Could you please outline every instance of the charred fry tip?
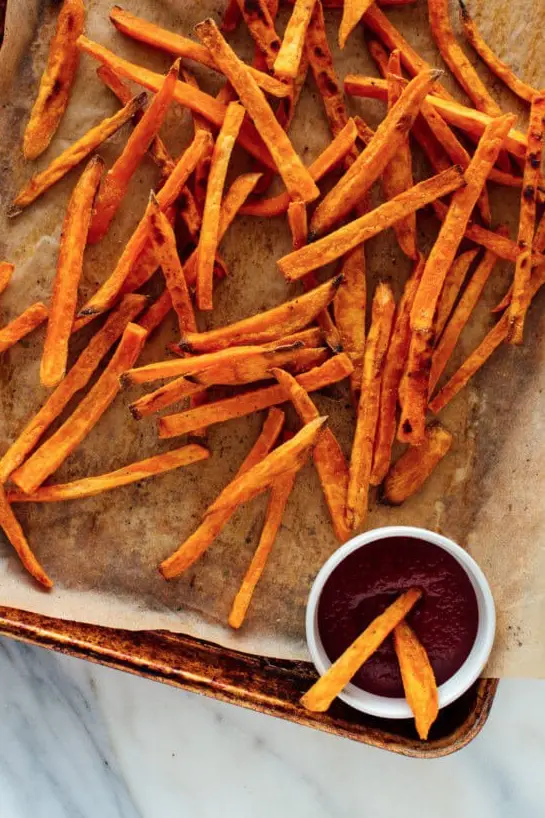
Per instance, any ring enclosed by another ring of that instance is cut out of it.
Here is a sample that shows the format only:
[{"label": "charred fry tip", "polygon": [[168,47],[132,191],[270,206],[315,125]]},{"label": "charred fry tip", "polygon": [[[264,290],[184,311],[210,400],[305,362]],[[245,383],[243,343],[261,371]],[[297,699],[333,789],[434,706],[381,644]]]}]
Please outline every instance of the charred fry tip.
[{"label": "charred fry tip", "polygon": [[430,73],[430,76],[434,81],[439,79],[445,72],[441,69],[432,69]]},{"label": "charred fry tip", "polygon": [[87,308],[84,308],[79,311],[76,317],[78,318],[82,318],[90,316],[94,316],[100,314],[100,311],[95,308],[91,307]]},{"label": "charred fry tip", "polygon": [[339,273],[339,274],[335,276],[332,282],[332,284],[335,289],[339,289],[339,288],[344,280],[344,275],[343,273]]},{"label": "charred fry tip", "polygon": [[148,100],[148,96],[147,92],[143,92],[134,97],[133,104],[135,108],[140,108],[144,106]]},{"label": "charred fry tip", "polygon": [[307,244],[310,244],[317,240],[320,237],[318,233],[312,230],[309,230],[307,238]]},{"label": "charred fry tip", "polygon": [[6,209],[6,214],[9,219],[14,218],[18,216],[23,212],[23,208],[21,208],[17,206],[12,204]]},{"label": "charred fry tip", "polygon": [[135,404],[130,404],[128,408],[132,416],[135,420],[141,420],[142,416],[138,408]]},{"label": "charred fry tip", "polygon": [[182,352],[186,353],[190,353],[193,352],[193,348],[190,342],[188,342],[183,336],[178,343],[176,345],[178,349]]},{"label": "charred fry tip", "polygon": [[464,0],[458,0],[459,5],[460,9],[460,13],[461,17],[465,20],[471,20],[470,15],[468,10],[467,7],[463,1]]},{"label": "charred fry tip", "polygon": [[124,373],[120,375],[119,380],[120,386],[123,388],[128,388],[133,385],[129,374],[128,373]]}]

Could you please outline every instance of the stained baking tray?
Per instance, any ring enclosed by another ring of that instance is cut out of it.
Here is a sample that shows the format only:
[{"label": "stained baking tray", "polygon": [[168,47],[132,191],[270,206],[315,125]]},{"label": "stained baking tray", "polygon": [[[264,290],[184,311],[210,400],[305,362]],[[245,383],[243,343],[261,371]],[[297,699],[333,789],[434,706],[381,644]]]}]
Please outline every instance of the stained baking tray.
[{"label": "stained baking tray", "polygon": [[[299,703],[300,697],[316,678],[316,673],[311,663],[279,660],[238,652],[198,639],[162,631],[128,631],[73,622],[0,606],[0,634],[198,693],[393,752],[418,758],[433,758],[448,755],[467,745],[482,730],[492,706],[498,685],[498,679],[480,679],[456,702],[442,710],[427,742],[419,742],[411,720],[384,720],[364,715],[337,701],[326,714],[313,714],[304,710]],[[7,0],[0,0],[0,45],[2,38]]]}]

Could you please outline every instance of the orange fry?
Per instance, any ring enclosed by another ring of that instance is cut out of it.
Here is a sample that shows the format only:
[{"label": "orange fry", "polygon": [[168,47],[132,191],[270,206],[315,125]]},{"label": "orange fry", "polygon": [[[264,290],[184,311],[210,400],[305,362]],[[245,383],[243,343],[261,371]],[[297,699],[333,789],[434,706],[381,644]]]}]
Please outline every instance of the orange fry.
[{"label": "orange fry", "polygon": [[438,690],[433,670],[427,652],[412,629],[404,619],[393,630],[394,647],[399,664],[406,698],[415,718],[416,729],[420,739],[424,740],[428,738],[429,730],[436,719],[439,711],[439,699]]},{"label": "orange fry", "polygon": [[397,435],[398,440],[415,445],[419,445],[424,441],[426,412],[429,388],[429,380],[434,342],[434,331],[412,331],[406,365],[399,387],[399,396],[401,408],[401,415]]},{"label": "orange fry", "polygon": [[532,262],[532,248],[536,223],[537,191],[541,174],[541,167],[545,126],[545,92],[534,97],[531,107],[527,138],[528,146],[525,163],[521,199],[517,243],[519,250],[515,267],[512,298],[508,313],[509,317],[508,341],[515,344],[521,344],[523,340],[525,318],[530,302],[530,285]]},{"label": "orange fry", "polygon": [[162,211],[156,199],[152,193],[149,226],[149,231],[151,242],[164,275],[173,306],[177,316],[180,333],[187,331],[197,331],[197,326],[192,303],[181,262],[177,250],[175,233],[168,219]]},{"label": "orange fry", "polygon": [[134,98],[115,114],[111,117],[105,119],[72,144],[50,163],[48,167],[31,178],[27,184],[17,195],[8,213],[11,216],[15,216],[23,209],[29,205],[87,157],[92,152],[130,120],[137,111],[145,105],[147,94],[143,93]]},{"label": "orange fry", "polygon": [[[174,437],[191,432],[199,428],[241,417],[282,403],[288,400],[288,396],[280,384],[247,392],[174,415],[165,416],[159,420],[159,437],[164,438]],[[309,392],[317,390],[342,380],[351,374],[353,368],[348,356],[339,354],[317,367],[296,377],[297,382]]]},{"label": "orange fry", "polygon": [[48,589],[53,588],[53,583],[42,567],[33,553],[27,541],[23,531],[10,506],[7,500],[4,488],[0,484],[0,528],[3,532],[15,550],[21,562],[26,570],[43,586]]},{"label": "orange fry", "polygon": [[448,0],[428,0],[428,13],[431,32],[443,59],[456,79],[478,110],[482,111],[493,117],[500,116],[502,112],[499,106],[489,93],[467,57],[455,38],[449,19]]},{"label": "orange fry", "polygon": [[411,318],[411,328],[416,331],[429,332],[432,328],[436,307],[444,281],[466,229],[471,214],[490,171],[498,156],[504,140],[515,119],[513,115],[505,115],[491,121],[481,139],[465,175],[466,184],[464,188],[454,193],[446,218],[442,225],[437,239],[429,255],[413,307]]},{"label": "orange fry", "polygon": [[467,323],[478,301],[484,287],[497,261],[497,257],[492,251],[487,251],[461,296],[460,300],[448,322],[433,353],[429,389],[429,394],[431,395],[455,348],[462,331]]},{"label": "orange fry", "polygon": [[65,377],[68,354],[68,346],[76,310],[78,288],[82,272],[84,253],[94,200],[103,171],[104,161],[96,155],[87,165],[73,191],[68,204],[62,228],[56,274],[53,285],[53,291],[40,370],[40,380],[45,387],[54,387]]},{"label": "orange fry", "polygon": [[[109,88],[123,105],[127,104],[131,98],[132,94],[129,88],[122,80],[113,69],[106,65],[101,65],[97,70],[97,75],[102,82]],[[168,151],[161,138],[157,135],[152,141],[148,150],[149,154],[160,170],[163,177],[166,178],[173,170],[175,163]],[[140,110],[133,116],[133,122],[139,123],[144,115],[144,111]]]},{"label": "orange fry", "polygon": [[9,284],[15,269],[14,265],[8,262],[0,262],[0,294],[2,294]]},{"label": "orange fry", "polygon": [[344,49],[347,39],[368,9],[372,4],[374,0],[345,0],[343,7],[343,11],[341,23],[339,29],[339,46]]},{"label": "orange fry", "polygon": [[264,524],[258,545],[232,606],[228,621],[229,625],[235,629],[240,628],[244,621],[256,587],[261,577],[281,524],[287,502],[293,488],[297,472],[293,471],[279,477],[271,488]]},{"label": "orange fry", "polygon": [[396,315],[385,361],[380,394],[380,407],[375,439],[375,444],[370,482],[371,485],[380,485],[390,466],[392,448],[396,431],[396,412],[400,382],[406,365],[411,336],[410,327],[410,313],[414,299],[425,264],[425,258],[421,255],[415,265],[412,273],[405,285],[404,290],[396,311]]},{"label": "orange fry", "polygon": [[398,101],[378,127],[371,141],[332,190],[328,193],[315,210],[311,222],[311,234],[315,237],[322,235],[333,225],[349,213],[352,208],[358,204],[406,139],[410,129],[418,113],[421,102],[429,91],[440,72],[434,69],[421,73],[407,85]]},{"label": "orange fry", "polygon": [[212,351],[231,346],[238,346],[246,344],[261,344],[265,342],[274,341],[280,337],[308,326],[316,317],[333,299],[342,279],[337,276],[305,294],[272,309],[220,328],[200,333],[185,333],[180,342],[181,349],[192,354]]},{"label": "orange fry", "polygon": [[365,318],[367,294],[366,273],[366,266],[364,245],[357,246],[344,257],[341,270],[343,276],[343,280],[333,302],[333,307],[335,322],[339,332],[343,351],[348,355],[354,366],[354,370],[351,376],[351,390],[354,401],[357,404],[361,387],[362,368],[365,343]]},{"label": "orange fry", "polygon": [[168,111],[178,78],[181,63],[177,60],[167,74],[162,85],[128,139],[123,150],[104,178],[96,201],[91,225],[89,231],[89,243],[95,243],[101,240],[106,233],[127,191],[131,179],[158,133]]},{"label": "orange fry", "polygon": [[76,44],[77,39],[83,31],[85,20],[85,8],[83,0],[64,0],[58,15],[56,30],[50,43],[47,64],[41,79],[37,97],[34,103],[28,124],[25,130],[23,142],[23,154],[26,160],[36,159],[48,146],[58,127],[67,105],[79,62],[79,54]]},{"label": "orange fry", "polygon": [[473,249],[460,254],[453,262],[448,271],[442,287],[437,307],[435,322],[435,333],[437,338],[440,337],[452,311],[455,302],[461,290],[468,271],[471,265],[478,254],[478,249]]},{"label": "orange fry", "polygon": [[361,526],[367,514],[368,495],[373,458],[373,452],[379,415],[381,385],[386,357],[395,311],[395,302],[390,286],[384,282],[378,283],[373,300],[371,325],[365,347],[363,363],[362,382],[350,463],[349,478],[346,506],[347,524],[351,530]]},{"label": "orange fry", "polygon": [[32,502],[47,503],[84,498],[97,495],[107,491],[149,478],[206,459],[210,456],[210,452],[205,448],[196,444],[190,444],[180,448],[167,452],[130,464],[112,472],[90,477],[86,477],[69,483],[43,486],[31,494],[15,490],[9,491],[7,496],[10,503],[25,503]]},{"label": "orange fry", "polygon": [[[177,56],[190,59],[217,71],[216,63],[207,48],[194,41],[134,15],[115,5],[110,12],[110,19],[116,28],[123,33],[134,39]],[[285,97],[289,90],[284,83],[249,65],[249,70],[259,86],[267,93],[279,97]]]},{"label": "orange fry", "polygon": [[[157,92],[165,79],[162,75],[123,59],[107,49],[81,35],[78,39],[78,47],[103,64],[108,66],[122,76],[134,82],[153,91]],[[226,105],[187,83],[178,80],[174,94],[174,99],[183,106],[202,115],[218,128],[220,128],[226,113]],[[273,161],[260,136],[250,122],[244,122],[239,135],[239,141],[246,151],[268,167],[275,169]]]},{"label": "orange fry", "polygon": [[482,60],[495,75],[505,83],[510,90],[520,98],[531,103],[538,90],[526,83],[516,76],[512,69],[501,60],[497,56],[488,45],[480,33],[463,0],[458,0],[460,8],[460,20],[463,32],[466,38]]},{"label": "orange fry", "polygon": [[263,57],[265,64],[269,71],[273,71],[275,59],[281,47],[281,40],[275,29],[273,10],[267,0],[254,0],[254,2],[247,2],[243,0],[238,0],[239,9],[259,52]]},{"label": "orange fry", "polygon": [[221,204],[227,171],[233,148],[245,115],[244,109],[238,102],[232,102],[228,106],[225,118],[213,150],[209,174],[200,238],[198,247],[196,293],[198,307],[202,310],[211,310],[213,306],[213,273],[214,259],[218,243]]},{"label": "orange fry", "polygon": [[[382,176],[382,182],[386,198],[390,199],[413,186],[412,159],[408,136],[399,146],[398,150],[384,169]],[[408,257],[414,260],[417,256],[416,239],[416,212],[413,212],[398,222],[393,226],[400,248]],[[401,71],[399,51],[393,51],[389,59],[389,71],[387,75],[388,91],[388,109],[391,110],[402,94],[403,86],[396,77]]]},{"label": "orange fry", "polygon": [[390,469],[385,479],[382,496],[383,502],[393,505],[399,505],[419,490],[441,460],[449,452],[453,439],[452,434],[438,423],[433,423],[426,428],[423,442],[417,446],[410,446]]},{"label": "orange fry", "polygon": [[292,198],[299,199],[306,202],[314,200],[319,194],[319,190],[309,173],[296,153],[288,137],[276,119],[267,101],[246,66],[237,56],[224,39],[213,20],[209,19],[197,25],[195,30],[200,39],[214,55],[214,59],[238,94],[242,103],[267,146],[282,178]]},{"label": "orange fry", "polygon": [[[358,134],[354,120],[350,119],[344,127],[332,141],[309,167],[309,172],[314,180],[318,181],[340,163],[353,149]],[[240,211],[242,215],[269,217],[277,216],[286,212],[291,200],[290,195],[287,191],[276,196],[251,202],[243,206]]]},{"label": "orange fry", "polygon": [[[98,290],[87,302],[79,312],[78,317],[83,317],[96,315],[110,308],[115,302],[122,291],[126,280],[134,263],[143,250],[149,235],[149,218],[152,206],[148,205],[145,213],[121,254],[114,270]],[[211,136],[205,132],[199,132],[190,145],[182,154],[174,169],[161,189],[157,192],[157,201],[162,211],[166,211],[174,202],[202,155],[211,148]]]},{"label": "orange fry", "polygon": [[275,75],[282,78],[296,79],[304,49],[306,34],[314,8],[315,0],[296,0],[282,40],[281,46],[273,66]]},{"label": "orange fry", "polygon": [[42,302],[37,302],[28,308],[16,318],[6,325],[0,328],[0,353],[4,352],[38,327],[47,319],[48,315],[47,307]]},{"label": "orange fry", "polygon": [[237,29],[241,18],[241,13],[238,2],[237,0],[227,0],[227,4],[222,18],[221,29],[224,33],[231,33]]},{"label": "orange fry", "polygon": [[331,666],[327,671],[307,692],[301,699],[301,703],[305,709],[315,712],[325,712],[339,693],[345,688],[357,671],[370,657],[419,600],[422,594],[421,590],[417,588],[411,588],[402,594],[381,614],[374,619],[363,632]]},{"label": "orange fry", "polygon": [[[452,100],[430,94],[425,98],[441,116],[452,126],[459,128],[473,138],[479,138],[494,118],[480,111],[465,106]],[[373,77],[365,77],[360,75],[348,74],[345,78],[344,83],[345,91],[352,96],[377,99],[387,101],[387,84],[384,80]],[[505,149],[514,156],[524,159],[527,147],[526,135],[516,129],[511,129],[505,139]]]},{"label": "orange fry", "polygon": [[[337,439],[331,429],[325,428],[313,450],[313,461],[317,471],[331,519],[335,535],[341,543],[346,541],[350,536],[350,530],[346,524],[345,517],[348,482],[348,465]],[[294,377],[284,370],[275,368],[272,372],[289,397],[303,423],[308,423],[319,417],[319,413],[308,393],[297,381]]]},{"label": "orange fry", "polygon": [[459,166],[453,166],[443,173],[421,182],[389,201],[313,243],[283,257],[277,262],[280,269],[287,279],[293,280],[301,277],[313,270],[335,260],[369,239],[383,231],[408,214],[465,185],[464,176]]},{"label": "orange fry", "polygon": [[159,570],[166,579],[174,578],[191,566],[205,551],[230,518],[239,505],[252,499],[272,485],[278,478],[297,470],[303,465],[310,450],[315,444],[327,419],[321,417],[305,426],[292,438],[274,450],[260,461],[236,477],[220,494],[214,503],[208,508],[201,526],[168,558],[161,563]]},{"label": "orange fry", "polygon": [[115,398],[120,388],[119,379],[120,374],[132,365],[139,355],[148,333],[138,325],[130,323],[126,327],[115,354],[98,380],[65,423],[19,468],[11,474],[11,479],[26,493],[34,492],[48,476],[54,472],[88,434]]},{"label": "orange fry", "polygon": [[75,394],[86,386],[104,356],[121,335],[126,326],[143,308],[147,300],[144,295],[128,295],[121,302],[119,306],[108,318],[101,329],[95,334],[65,377],[9,448],[0,461],[0,483],[4,483],[15,469],[22,464],[25,458],[31,451],[51,424],[61,413]]},{"label": "orange fry", "polygon": [[139,420],[159,411],[180,401],[184,398],[202,392],[203,387],[199,384],[182,376],[147,394],[138,399],[129,405],[129,409],[134,419]]}]

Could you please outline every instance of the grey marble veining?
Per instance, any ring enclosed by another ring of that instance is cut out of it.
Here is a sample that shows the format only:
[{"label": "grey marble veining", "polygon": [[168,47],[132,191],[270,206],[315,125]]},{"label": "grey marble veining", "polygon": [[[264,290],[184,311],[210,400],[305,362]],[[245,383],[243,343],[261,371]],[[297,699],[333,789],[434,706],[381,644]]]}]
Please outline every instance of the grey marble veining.
[{"label": "grey marble veining", "polygon": [[545,681],[504,681],[485,731],[464,751],[448,758],[424,762],[393,755],[121,673],[0,638],[0,818],[264,818],[295,816],[299,818],[438,818],[545,818]]}]

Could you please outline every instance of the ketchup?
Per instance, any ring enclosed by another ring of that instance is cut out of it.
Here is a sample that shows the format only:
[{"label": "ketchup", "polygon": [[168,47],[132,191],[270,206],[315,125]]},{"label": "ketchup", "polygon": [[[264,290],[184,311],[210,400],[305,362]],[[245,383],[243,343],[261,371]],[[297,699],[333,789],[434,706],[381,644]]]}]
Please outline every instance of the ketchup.
[{"label": "ketchup", "polygon": [[[458,670],[469,654],[476,638],[478,623],[478,609],[476,595],[468,575],[456,559],[443,549],[425,541],[410,537],[390,537],[372,542],[351,553],[336,567],[324,585],[318,604],[318,627],[324,649],[330,660],[335,661],[377,615],[381,614],[402,592],[413,586],[421,588],[424,594],[408,616],[407,620],[427,651],[438,684],[442,684]],[[371,693],[391,697],[401,697],[405,695],[391,634],[352,679],[353,684]]]}]

